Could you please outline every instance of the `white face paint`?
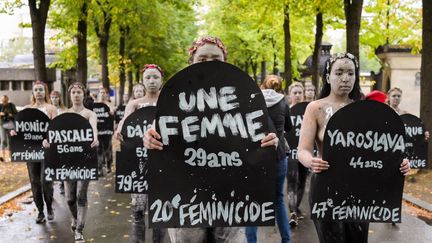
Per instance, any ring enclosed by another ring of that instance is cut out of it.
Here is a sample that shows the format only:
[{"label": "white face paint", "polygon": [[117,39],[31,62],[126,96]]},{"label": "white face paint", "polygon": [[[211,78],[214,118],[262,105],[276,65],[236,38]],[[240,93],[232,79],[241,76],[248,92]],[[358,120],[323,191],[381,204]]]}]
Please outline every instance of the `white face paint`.
[{"label": "white face paint", "polygon": [[41,84],[37,84],[33,86],[33,90],[32,90],[34,98],[37,100],[44,100],[45,96],[45,90],[44,85]]},{"label": "white face paint", "polygon": [[332,66],[330,74],[328,80],[330,83],[331,89],[333,93],[339,96],[347,96],[353,89],[356,77],[355,76],[355,66],[352,60],[347,58],[343,58],[335,61]]},{"label": "white face paint", "polygon": [[141,86],[137,86],[133,91],[133,95],[134,99],[136,99],[144,97],[144,88]]},{"label": "white face paint", "polygon": [[194,64],[196,63],[208,61],[224,61],[224,56],[223,51],[216,45],[207,43],[202,46],[198,47],[193,57],[192,63]]},{"label": "white face paint", "polygon": [[291,101],[291,105],[295,105],[296,104],[304,101],[304,93],[302,88],[300,87],[293,87],[290,92]]},{"label": "white face paint", "polygon": [[143,73],[143,82],[146,92],[153,93],[155,93],[159,91],[162,85],[162,76],[160,72],[155,68],[148,68],[150,69],[146,69]]},{"label": "white face paint", "polygon": [[389,102],[390,106],[394,107],[398,107],[401,101],[401,97],[402,93],[397,90],[394,90],[390,93],[389,98]]},{"label": "white face paint", "polygon": [[73,104],[82,104],[84,99],[84,93],[82,89],[78,87],[73,87],[70,91],[70,97]]},{"label": "white face paint", "polygon": [[52,104],[57,107],[61,104],[59,104],[60,102],[60,97],[56,95],[51,95],[50,98]]}]

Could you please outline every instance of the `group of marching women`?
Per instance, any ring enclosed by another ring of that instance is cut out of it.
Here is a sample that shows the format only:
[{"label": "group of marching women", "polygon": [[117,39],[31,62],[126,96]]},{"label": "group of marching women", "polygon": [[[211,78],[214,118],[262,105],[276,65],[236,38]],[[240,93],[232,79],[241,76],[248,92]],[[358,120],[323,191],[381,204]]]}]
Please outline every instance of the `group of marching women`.
[{"label": "group of marching women", "polygon": [[[329,163],[321,159],[324,130],[332,114],[343,107],[360,99],[359,66],[355,57],[347,52],[334,55],[327,61],[323,76],[323,89],[317,100],[315,87],[310,83],[292,83],[287,96],[281,93],[282,83],[278,76],[270,75],[262,83],[260,87],[268,110],[269,118],[274,125],[275,131],[267,134],[261,141],[261,147],[276,147],[277,161],[268,161],[275,163],[277,170],[275,181],[275,216],[282,243],[290,242],[290,227],[298,225],[298,219],[305,217],[299,208],[305,190],[306,180],[309,173],[315,175],[329,169]],[[243,227],[183,228],[153,229],[153,242],[163,242],[168,234],[171,241],[176,243],[189,242],[219,242],[224,243],[257,242],[258,227]],[[34,82],[31,104],[25,107],[41,110],[51,119],[60,113],[71,112],[78,114],[88,120],[95,134],[97,134],[97,118],[95,113],[84,106],[86,89],[80,82],[74,83],[68,88],[68,94],[73,106],[66,109],[61,103],[61,93],[54,91],[49,97],[47,86],[42,82]],[[142,71],[142,83],[133,86],[133,94],[125,109],[124,118],[120,121],[113,137],[123,142],[121,131],[125,119],[135,111],[143,107],[156,106],[162,85],[164,74],[162,68],[155,64],[146,64]],[[84,242],[83,232],[87,210],[87,192],[90,181],[65,181],[64,191],[72,217],[71,227],[76,242]],[[367,242],[368,234],[368,223],[333,222],[314,220],[320,242]],[[54,220],[54,211],[52,207],[53,195],[53,184],[43,179],[43,163],[27,163],[34,201],[39,212],[35,223],[45,223],[44,207],[46,206],[48,220]],[[189,64],[210,61],[226,62],[228,52],[222,41],[216,37],[203,37],[194,42],[189,50]],[[284,136],[292,129],[290,108],[302,102],[309,102],[305,112],[300,132],[297,160],[287,160],[290,150]],[[144,217],[148,208],[148,198],[146,194],[131,194],[133,222],[133,242],[145,242],[145,226]],[[111,137],[95,137],[90,146],[98,150],[98,167],[101,174],[105,164],[107,173],[111,173],[112,161]],[[153,127],[146,131],[143,140],[144,145],[147,149],[164,150],[160,135]],[[101,101],[109,106],[111,115],[115,110],[109,101],[108,90],[101,88],[100,95]],[[287,177],[288,185],[289,211],[284,202],[284,184]],[[407,174],[410,169],[408,161],[404,159],[400,166],[400,173]],[[331,115],[322,112],[329,109],[333,110]],[[49,143],[45,139],[42,146],[49,147]],[[314,187],[313,179],[310,187]]]}]

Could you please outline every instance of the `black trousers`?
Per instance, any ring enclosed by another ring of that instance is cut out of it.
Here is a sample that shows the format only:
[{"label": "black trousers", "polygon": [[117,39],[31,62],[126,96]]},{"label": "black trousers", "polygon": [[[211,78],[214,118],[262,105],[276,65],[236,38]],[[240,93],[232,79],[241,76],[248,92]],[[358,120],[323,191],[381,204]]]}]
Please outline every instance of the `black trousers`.
[{"label": "black trousers", "polygon": [[31,186],[32,193],[33,195],[33,199],[39,212],[44,212],[44,200],[48,211],[49,210],[52,210],[53,192],[53,182],[46,182],[44,179],[44,169],[43,162],[31,162],[33,163],[28,162],[27,165]]},{"label": "black trousers", "polygon": [[109,136],[104,135],[102,136],[98,136],[99,144],[97,155],[99,171],[101,174],[104,164],[109,171],[111,168],[112,163],[113,159],[112,146],[112,136],[108,135]]},{"label": "black trousers", "polygon": [[314,220],[315,225],[320,243],[368,243],[368,236],[369,222],[364,223],[350,222],[342,222],[328,221]]},{"label": "black trousers", "polygon": [[308,168],[304,167],[298,160],[290,160],[289,165],[287,171],[287,184],[288,204],[290,212],[300,213],[299,208],[304,194],[306,182],[308,174]]}]

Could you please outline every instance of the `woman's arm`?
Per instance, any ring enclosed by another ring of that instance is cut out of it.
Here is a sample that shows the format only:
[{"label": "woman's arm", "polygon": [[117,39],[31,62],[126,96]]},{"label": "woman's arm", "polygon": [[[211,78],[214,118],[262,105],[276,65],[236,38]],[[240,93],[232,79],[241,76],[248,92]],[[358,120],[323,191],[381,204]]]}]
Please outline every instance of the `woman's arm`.
[{"label": "woman's arm", "polygon": [[300,132],[299,144],[298,149],[298,157],[300,162],[306,167],[311,168],[314,173],[319,173],[329,168],[328,162],[321,159],[322,158],[313,157],[313,153],[315,141],[315,139],[318,135],[319,129],[317,117],[318,109],[318,102],[311,102],[307,107],[304,116]]},{"label": "woman's arm", "polygon": [[121,134],[122,127],[125,119],[132,113],[136,110],[136,107],[135,102],[131,101],[126,105],[124,117],[121,119],[118,125],[114,135],[115,138],[121,141],[123,141],[123,138]]},{"label": "woman's arm", "polygon": [[91,145],[92,148],[98,146],[99,144],[98,138],[97,123],[97,116],[94,112],[89,110],[89,122],[91,126],[93,131],[93,135],[94,137],[93,141]]}]

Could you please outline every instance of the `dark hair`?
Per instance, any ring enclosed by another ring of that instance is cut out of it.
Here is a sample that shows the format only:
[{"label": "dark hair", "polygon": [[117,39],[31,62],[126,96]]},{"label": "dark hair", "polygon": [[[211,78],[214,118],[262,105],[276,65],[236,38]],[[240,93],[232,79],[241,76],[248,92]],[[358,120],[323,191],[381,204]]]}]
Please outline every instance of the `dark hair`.
[{"label": "dark hair", "polygon": [[79,82],[75,82],[69,85],[71,86],[68,87],[68,91],[69,95],[71,91],[72,89],[73,88],[78,88],[82,89],[82,90],[84,94],[84,98],[85,98],[87,90],[84,85],[83,83]]},{"label": "dark hair", "polygon": [[359,67],[358,62],[354,55],[350,53],[336,53],[331,56],[326,62],[324,71],[322,77],[323,86],[319,97],[320,99],[323,98],[327,97],[330,93],[331,89],[330,84],[328,81],[331,71],[333,65],[337,60],[345,58],[350,59],[353,63],[355,67],[355,82],[353,88],[353,89],[349,94],[349,98],[354,99],[352,100],[357,101],[361,99],[360,76]]}]

